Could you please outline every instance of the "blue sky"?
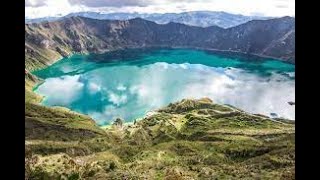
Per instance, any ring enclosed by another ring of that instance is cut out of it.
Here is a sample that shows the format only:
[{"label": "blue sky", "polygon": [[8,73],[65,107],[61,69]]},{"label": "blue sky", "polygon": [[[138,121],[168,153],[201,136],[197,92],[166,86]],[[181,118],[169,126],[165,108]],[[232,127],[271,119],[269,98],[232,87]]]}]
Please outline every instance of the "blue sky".
[{"label": "blue sky", "polygon": [[36,18],[50,16],[62,16],[73,12],[88,11],[107,13],[118,12],[127,12],[150,13],[169,13],[173,12],[177,13],[181,12],[190,11],[206,10],[213,11],[223,11],[236,14],[250,15],[269,16],[277,17],[282,16],[295,16],[295,0],[25,0],[25,6],[26,18]]}]

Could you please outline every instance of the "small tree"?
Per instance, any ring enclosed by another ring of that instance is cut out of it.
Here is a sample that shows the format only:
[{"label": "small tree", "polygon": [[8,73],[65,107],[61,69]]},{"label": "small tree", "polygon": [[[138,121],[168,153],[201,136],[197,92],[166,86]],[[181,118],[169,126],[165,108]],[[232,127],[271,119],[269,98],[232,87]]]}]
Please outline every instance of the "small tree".
[{"label": "small tree", "polygon": [[114,122],[113,125],[121,127],[123,126],[124,122],[121,118],[117,118]]}]

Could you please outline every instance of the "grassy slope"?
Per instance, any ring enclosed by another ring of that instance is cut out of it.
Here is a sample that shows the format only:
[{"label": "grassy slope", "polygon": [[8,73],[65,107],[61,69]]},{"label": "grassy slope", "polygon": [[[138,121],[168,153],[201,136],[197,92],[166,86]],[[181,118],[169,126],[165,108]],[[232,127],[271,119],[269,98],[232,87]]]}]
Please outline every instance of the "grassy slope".
[{"label": "grassy slope", "polygon": [[113,126],[106,131],[105,135],[89,139],[68,141],[54,140],[35,140],[27,141],[27,153],[32,154],[29,159],[37,159],[28,172],[30,176],[55,178],[63,176],[76,179],[80,177],[88,179],[194,179],[294,179],[295,147],[294,136],[295,138],[294,124],[271,120],[266,118],[248,114],[233,108],[212,103],[208,98],[199,100],[185,100],[170,105],[137,122],[133,125]]},{"label": "grassy slope", "polygon": [[27,72],[25,79],[25,113],[26,139],[51,140],[70,140],[86,138],[90,138],[94,137],[98,135],[105,134],[103,130],[99,128],[91,118],[87,116],[73,112],[68,109],[60,107],[45,107],[39,104],[42,98],[38,95],[33,92],[32,87],[40,81],[37,78],[28,73]]}]

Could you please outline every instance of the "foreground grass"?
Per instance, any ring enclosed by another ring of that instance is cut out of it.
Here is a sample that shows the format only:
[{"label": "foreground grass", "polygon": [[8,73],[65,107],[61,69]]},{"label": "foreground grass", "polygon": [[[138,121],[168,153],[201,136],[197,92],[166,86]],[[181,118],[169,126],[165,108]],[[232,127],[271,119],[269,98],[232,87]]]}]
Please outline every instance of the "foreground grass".
[{"label": "foreground grass", "polygon": [[[295,179],[295,134],[294,123],[288,123],[284,121],[276,121],[260,116],[252,115],[231,107],[212,103],[210,99],[184,100],[170,105],[131,125],[114,125],[102,131],[84,116],[72,113],[64,109],[47,109],[41,106],[30,105],[26,110],[26,121],[30,117],[43,124],[39,128],[47,128],[54,124],[63,126],[65,139],[54,136],[49,138],[44,136],[26,136],[26,173],[29,179],[169,179]],[[95,134],[86,133],[88,131]]]}]

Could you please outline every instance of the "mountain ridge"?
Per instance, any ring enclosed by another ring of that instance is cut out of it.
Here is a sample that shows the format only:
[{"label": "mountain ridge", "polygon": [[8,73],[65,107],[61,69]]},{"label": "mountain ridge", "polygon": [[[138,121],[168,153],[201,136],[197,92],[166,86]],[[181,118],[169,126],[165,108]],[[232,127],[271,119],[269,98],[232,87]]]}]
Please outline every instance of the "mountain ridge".
[{"label": "mountain ridge", "polygon": [[71,13],[64,16],[58,17],[49,17],[30,19],[25,19],[26,23],[37,23],[45,21],[54,21],[59,20],[70,17],[75,16],[85,17],[95,19],[123,20],[127,20],[132,19],[138,17],[155,22],[159,24],[166,24],[170,22],[182,23],[183,24],[195,26],[206,27],[214,25],[221,27],[226,28],[238,25],[249,21],[255,19],[269,19],[273,17],[251,16],[247,16],[239,14],[233,14],[221,11],[193,11],[177,13],[104,13],[92,12],[88,12],[81,12]]},{"label": "mountain ridge", "polygon": [[[32,70],[36,67],[44,67],[63,57],[76,53],[100,53],[128,48],[160,47],[181,47],[218,50],[223,51],[237,52],[281,59],[293,63],[295,59],[295,46],[294,48],[295,25],[294,18],[288,17],[266,20],[259,20],[251,21],[241,25],[226,29],[215,26],[211,26],[206,28],[174,23],[163,24],[159,25],[154,22],[138,18],[123,21],[119,20],[99,20],[81,17],[72,17],[58,21],[35,24],[26,24],[25,43],[26,65],[27,70]],[[265,36],[260,36],[262,32]]]}]

